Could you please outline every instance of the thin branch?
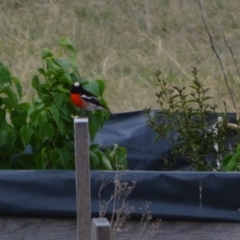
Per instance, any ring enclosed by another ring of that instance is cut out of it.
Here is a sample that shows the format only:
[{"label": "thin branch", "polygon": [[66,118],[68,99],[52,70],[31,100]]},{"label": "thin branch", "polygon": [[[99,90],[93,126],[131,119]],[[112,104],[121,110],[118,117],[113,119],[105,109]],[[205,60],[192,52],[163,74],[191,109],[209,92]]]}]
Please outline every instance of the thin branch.
[{"label": "thin branch", "polygon": [[[222,35],[225,43],[228,48],[234,62],[235,67],[237,72],[240,78],[240,71],[237,65],[236,59],[233,52],[231,47],[228,43],[222,28],[221,29]],[[239,104],[237,104],[236,113],[236,119],[239,120],[240,114]],[[235,98],[236,98],[236,97],[234,94]]]},{"label": "thin branch", "polygon": [[117,196],[119,185],[120,183],[121,185],[119,178],[121,177],[117,174],[119,174],[117,170],[114,181],[114,194],[113,203],[113,207],[111,219],[110,223],[112,227],[113,225],[113,223],[114,217],[116,213],[116,207],[117,197],[119,196]]},{"label": "thin branch", "polygon": [[206,31],[208,35],[212,50],[213,50],[219,62],[224,79],[225,83],[231,98],[232,103],[235,109],[237,109],[235,100],[234,95],[228,83],[228,82],[223,65],[221,58],[218,53],[213,42],[213,39],[211,34],[206,23],[202,8],[201,1],[202,0],[198,0],[200,11],[203,23]]},{"label": "thin branch", "polygon": [[229,50],[229,52],[230,52],[235,65],[236,70],[240,78],[240,71],[237,65],[236,59],[233,52],[231,47],[228,43],[226,39],[225,35],[222,28],[221,29],[223,38],[225,43]]},{"label": "thin branch", "polygon": [[113,199],[114,198],[114,194],[113,196],[112,194],[108,201],[101,201],[101,193],[103,189],[104,188],[113,181],[109,180],[104,180],[103,174],[101,177],[101,183],[98,194],[99,198],[99,214],[100,218],[103,218],[105,216],[108,206]]}]

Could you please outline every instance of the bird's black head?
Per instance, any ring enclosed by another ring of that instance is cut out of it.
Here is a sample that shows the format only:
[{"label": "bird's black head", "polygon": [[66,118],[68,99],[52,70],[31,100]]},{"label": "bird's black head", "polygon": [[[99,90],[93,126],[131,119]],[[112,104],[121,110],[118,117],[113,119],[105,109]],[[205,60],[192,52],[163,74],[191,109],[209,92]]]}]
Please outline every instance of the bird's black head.
[{"label": "bird's black head", "polygon": [[81,84],[82,83],[76,82],[72,85],[71,92],[73,94],[79,94],[83,92],[83,88]]},{"label": "bird's black head", "polygon": [[95,95],[91,93],[84,89],[81,83],[79,82],[75,82],[72,86],[71,90],[71,94],[79,94],[88,96],[92,96],[95,97]]}]

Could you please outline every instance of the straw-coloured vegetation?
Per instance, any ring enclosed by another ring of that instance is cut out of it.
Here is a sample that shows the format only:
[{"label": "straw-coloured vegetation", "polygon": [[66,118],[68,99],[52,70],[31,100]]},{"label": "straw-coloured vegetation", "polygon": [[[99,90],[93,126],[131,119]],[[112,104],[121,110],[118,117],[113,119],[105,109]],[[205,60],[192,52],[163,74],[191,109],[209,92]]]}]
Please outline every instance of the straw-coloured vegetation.
[{"label": "straw-coloured vegetation", "polygon": [[[156,107],[154,71],[161,69],[164,79],[177,86],[184,85],[192,80],[191,70],[195,65],[199,70],[199,77],[203,83],[210,87],[214,102],[219,105],[219,109],[223,108],[221,101],[226,100],[229,110],[234,110],[222,76],[218,62],[210,47],[210,43],[202,22],[198,4],[196,1],[150,1],[146,0],[114,1],[104,0],[80,1],[74,0],[70,1],[56,0],[43,1],[39,0],[34,1],[24,0],[0,0],[0,25],[1,61],[11,69],[14,75],[18,76],[23,83],[29,97],[32,93],[29,87],[33,74],[40,65],[40,50],[44,47],[54,48],[61,37],[66,36],[72,41],[78,51],[78,60],[80,73],[85,76],[89,76],[95,79],[106,79],[107,85],[105,96],[113,113],[142,109],[147,106]],[[221,57],[232,88],[236,88],[239,82],[232,58],[222,38],[221,26],[236,56],[239,56],[238,40],[239,36],[240,17],[237,6],[237,0],[214,0],[203,4],[204,13],[216,47]]]}]

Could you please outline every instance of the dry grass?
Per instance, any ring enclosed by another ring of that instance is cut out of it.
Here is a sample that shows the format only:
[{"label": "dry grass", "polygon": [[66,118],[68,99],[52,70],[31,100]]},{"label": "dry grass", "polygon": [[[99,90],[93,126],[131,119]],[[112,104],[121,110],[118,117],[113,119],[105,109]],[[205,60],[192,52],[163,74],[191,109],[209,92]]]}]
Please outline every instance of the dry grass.
[{"label": "dry grass", "polygon": [[[76,47],[78,51],[79,70],[82,75],[105,79],[107,83],[106,98],[113,112],[122,112],[142,109],[146,106],[156,107],[154,71],[161,69],[166,79],[176,85],[188,85],[191,81],[191,71],[193,66],[197,66],[200,71],[199,77],[212,89],[211,94],[214,98],[215,103],[222,107],[222,99],[227,102],[229,110],[233,110],[216,57],[210,48],[210,44],[202,23],[197,1],[179,0],[164,0],[160,1],[140,0],[97,0],[72,1],[58,0],[0,0],[0,25],[1,61],[9,67],[15,75],[19,77],[23,83],[27,94],[31,95],[29,85],[33,74],[41,64],[40,57],[40,52],[43,47],[56,49],[59,39],[64,36],[68,37]],[[207,22],[217,48],[222,58],[232,88],[238,89],[239,81],[231,56],[222,38],[220,26],[224,29],[226,37],[236,56],[240,56],[240,49],[238,45],[240,34],[240,17],[238,9],[238,0],[214,0],[203,3]]]}]

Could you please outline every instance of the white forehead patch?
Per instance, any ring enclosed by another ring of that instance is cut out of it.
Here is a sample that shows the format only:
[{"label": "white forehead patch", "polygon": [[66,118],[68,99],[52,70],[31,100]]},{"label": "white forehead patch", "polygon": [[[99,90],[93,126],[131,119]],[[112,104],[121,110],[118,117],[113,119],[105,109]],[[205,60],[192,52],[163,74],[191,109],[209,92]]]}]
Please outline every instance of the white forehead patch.
[{"label": "white forehead patch", "polygon": [[80,83],[79,82],[75,82],[74,85],[75,87],[79,87],[80,85]]}]

